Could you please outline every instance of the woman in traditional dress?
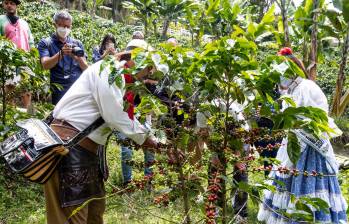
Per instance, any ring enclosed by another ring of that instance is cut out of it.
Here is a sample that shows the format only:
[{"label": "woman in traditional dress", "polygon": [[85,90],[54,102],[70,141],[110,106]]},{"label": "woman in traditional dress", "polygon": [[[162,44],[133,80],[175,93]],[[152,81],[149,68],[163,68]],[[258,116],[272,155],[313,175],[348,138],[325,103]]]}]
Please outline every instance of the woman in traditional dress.
[{"label": "woman in traditional dress", "polygon": [[[264,193],[264,198],[258,214],[258,220],[271,224],[306,223],[283,216],[283,212],[292,213],[295,206],[290,199],[292,193],[296,198],[303,197],[319,198],[327,202],[329,209],[319,211],[310,206],[313,212],[316,223],[347,223],[347,215],[346,217],[347,204],[341,193],[337,177],[338,171],[338,165],[336,161],[332,146],[328,137],[315,138],[303,130],[293,130],[297,137],[301,147],[301,154],[296,164],[292,163],[287,152],[287,138],[283,140],[282,145],[279,150],[276,159],[282,162],[278,165],[274,165],[273,170],[270,174],[272,184],[276,187],[276,191],[272,192],[267,190]],[[289,78],[281,77],[279,86],[281,93],[289,95],[294,101],[298,107],[310,106],[322,109],[328,114],[328,105],[326,97],[318,85],[313,81],[299,77]],[[294,62],[306,73],[304,66],[293,54],[291,48],[284,48],[279,51],[279,54],[287,57]],[[300,175],[294,175],[287,173],[277,171],[279,167],[284,167],[291,170],[298,170]],[[329,126],[338,133],[341,132],[329,117]],[[303,171],[307,171],[310,175],[304,175]],[[283,109],[288,106],[283,104]],[[316,175],[320,173],[324,175]]]}]

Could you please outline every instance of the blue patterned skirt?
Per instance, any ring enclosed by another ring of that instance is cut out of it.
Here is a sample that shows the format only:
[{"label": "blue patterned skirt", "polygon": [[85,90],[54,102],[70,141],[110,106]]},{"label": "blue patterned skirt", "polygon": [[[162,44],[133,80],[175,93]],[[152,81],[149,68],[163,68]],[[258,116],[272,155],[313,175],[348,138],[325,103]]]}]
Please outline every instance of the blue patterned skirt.
[{"label": "blue patterned skirt", "polygon": [[[279,224],[304,223],[285,218],[282,214],[282,212],[292,213],[292,208],[294,208],[294,204],[290,202],[290,194],[293,194],[297,198],[304,196],[314,198],[320,198],[328,203],[329,209],[326,211],[318,211],[311,207],[312,208],[314,217],[317,223],[334,223],[338,224],[347,223],[347,218],[346,214],[347,204],[341,193],[340,187],[336,176],[305,176],[301,174],[297,176],[293,176],[288,174],[283,174],[277,171],[273,171],[270,176],[274,179],[272,183],[276,188],[275,193],[267,190],[264,193],[264,202],[260,207],[257,220],[264,221],[268,224]],[[326,165],[326,159],[317,151],[308,145],[307,145],[302,152],[299,160],[294,168],[300,171],[307,171],[310,173],[315,170],[317,173],[330,174]],[[280,185],[280,181],[285,184]]]}]

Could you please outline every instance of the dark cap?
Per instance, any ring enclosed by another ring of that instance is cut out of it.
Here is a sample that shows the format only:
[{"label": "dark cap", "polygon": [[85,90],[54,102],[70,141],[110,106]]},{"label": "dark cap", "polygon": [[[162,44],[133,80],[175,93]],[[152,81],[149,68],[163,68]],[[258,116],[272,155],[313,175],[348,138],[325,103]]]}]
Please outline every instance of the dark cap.
[{"label": "dark cap", "polygon": [[[21,4],[21,1],[19,0],[8,0],[13,2],[17,5]],[[6,0],[1,1],[4,2]]]}]

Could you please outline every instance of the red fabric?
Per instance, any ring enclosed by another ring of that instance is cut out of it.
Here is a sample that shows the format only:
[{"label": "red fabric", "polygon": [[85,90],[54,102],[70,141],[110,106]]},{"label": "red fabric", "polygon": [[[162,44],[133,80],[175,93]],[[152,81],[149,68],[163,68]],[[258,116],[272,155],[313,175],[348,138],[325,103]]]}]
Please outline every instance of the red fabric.
[{"label": "red fabric", "polygon": [[[124,96],[124,99],[127,103],[128,101],[128,106],[127,111],[128,115],[131,120],[134,120],[134,93],[131,91],[127,91]],[[133,79],[132,75],[128,74],[124,74],[124,78],[126,83],[134,83],[134,79]],[[129,68],[127,67],[129,66],[125,65],[126,68]]]},{"label": "red fabric", "polygon": [[278,55],[287,56],[292,55],[293,54],[292,49],[288,47],[285,47],[281,49],[278,53]]}]

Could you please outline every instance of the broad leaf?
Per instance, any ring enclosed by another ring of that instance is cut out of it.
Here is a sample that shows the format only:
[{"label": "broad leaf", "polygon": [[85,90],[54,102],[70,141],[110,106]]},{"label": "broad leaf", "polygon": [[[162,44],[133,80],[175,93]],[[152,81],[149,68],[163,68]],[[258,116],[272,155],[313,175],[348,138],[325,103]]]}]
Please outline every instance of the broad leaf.
[{"label": "broad leaf", "polygon": [[294,164],[296,164],[300,156],[301,152],[301,148],[297,137],[296,134],[291,131],[288,134],[287,152],[290,159],[293,163]]}]

